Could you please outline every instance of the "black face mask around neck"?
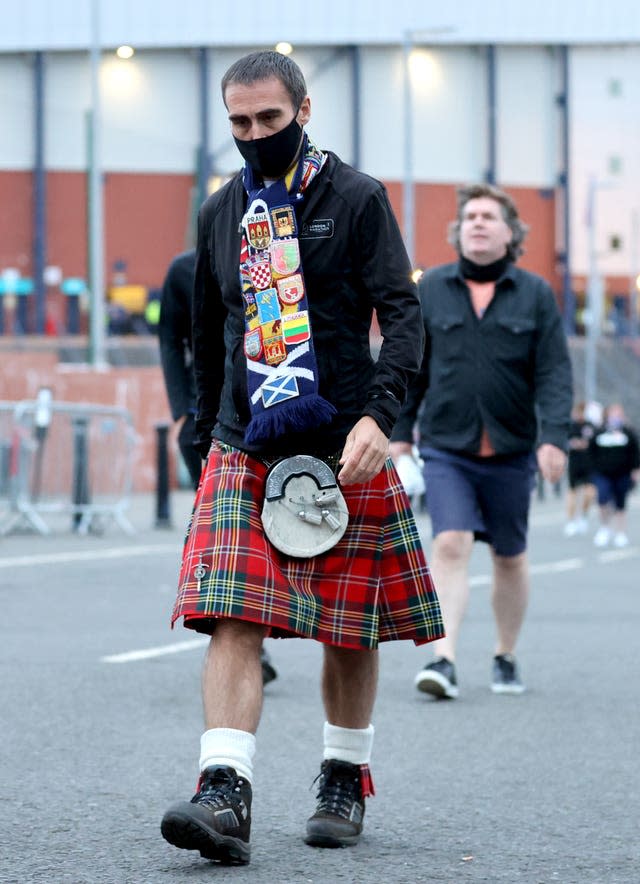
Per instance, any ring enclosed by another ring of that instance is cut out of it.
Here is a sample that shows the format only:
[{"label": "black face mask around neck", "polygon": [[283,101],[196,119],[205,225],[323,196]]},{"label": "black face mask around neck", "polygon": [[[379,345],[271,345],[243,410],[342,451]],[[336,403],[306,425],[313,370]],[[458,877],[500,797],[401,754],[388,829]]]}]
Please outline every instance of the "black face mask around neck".
[{"label": "black face mask around neck", "polygon": [[461,273],[464,278],[479,282],[496,281],[507,269],[512,262],[511,258],[507,255],[487,265],[479,265],[460,254],[459,265]]},{"label": "black face mask around neck", "polygon": [[295,116],[291,122],[281,130],[272,135],[261,138],[243,141],[234,136],[234,140],[241,155],[256,173],[267,178],[280,178],[289,168],[295,159],[301,143],[303,131]]}]

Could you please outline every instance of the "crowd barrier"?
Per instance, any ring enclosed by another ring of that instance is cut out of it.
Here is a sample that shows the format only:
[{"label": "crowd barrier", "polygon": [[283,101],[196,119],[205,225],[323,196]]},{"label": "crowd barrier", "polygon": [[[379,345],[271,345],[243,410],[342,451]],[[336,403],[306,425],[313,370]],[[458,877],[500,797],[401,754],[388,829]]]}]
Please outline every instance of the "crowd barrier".
[{"label": "crowd barrier", "polygon": [[81,534],[100,528],[105,519],[113,519],[128,535],[135,532],[125,513],[130,506],[136,437],[131,414],[123,409],[108,406],[55,402],[48,390],[42,390],[35,401],[0,402],[0,536],[25,527],[46,535],[52,531],[46,517],[50,514],[67,514],[71,530]]}]

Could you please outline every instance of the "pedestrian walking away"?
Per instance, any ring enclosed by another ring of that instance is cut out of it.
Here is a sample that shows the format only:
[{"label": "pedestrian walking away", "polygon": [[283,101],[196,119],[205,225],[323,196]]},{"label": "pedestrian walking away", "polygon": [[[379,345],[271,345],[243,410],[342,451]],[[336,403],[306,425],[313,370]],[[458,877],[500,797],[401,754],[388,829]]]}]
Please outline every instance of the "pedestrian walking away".
[{"label": "pedestrian walking away", "polygon": [[577,402],[571,411],[571,424],[569,436],[568,465],[568,478],[569,486],[566,497],[567,519],[564,530],[565,536],[570,537],[587,533],[589,524],[588,520],[590,508],[595,498],[595,488],[593,484],[591,460],[589,449],[589,445],[595,431],[593,424],[585,417],[586,402]]},{"label": "pedestrian walking away", "polygon": [[[176,256],[169,266],[162,289],[160,318],[158,328],[162,370],[172,415],[178,427],[178,445],[195,491],[198,487],[202,470],[202,458],[196,446],[195,424],[196,404],[195,380],[193,372],[193,354],[191,341],[192,313],[191,305],[195,273],[196,249],[191,249]],[[262,680],[265,685],[277,678],[277,671],[268,652],[263,646],[261,650]]]},{"label": "pedestrian walking away", "polygon": [[527,607],[529,585],[526,549],[529,507],[536,465],[544,479],[555,484],[564,472],[572,395],[571,367],[554,293],[543,279],[516,266],[527,230],[510,195],[492,186],[481,184],[462,188],[458,193],[458,214],[450,229],[450,241],[460,255],[457,262],[428,270],[419,283],[426,342],[422,367],[411,386],[392,437],[391,452],[395,458],[410,451],[416,420],[419,433],[419,450],[424,462],[427,507],[432,521],[433,543],[430,563],[440,599],[447,636],[433,644],[435,656],[415,678],[417,689],[438,698],[457,698],[459,690],[455,661],[458,638],[469,597],[468,565],[475,538],[490,544],[493,574],[492,604],[498,634],[492,664],[491,687],[495,693],[522,694],[524,687],[514,653]]},{"label": "pedestrian walking away", "polygon": [[[388,454],[388,441],[408,384],[420,365],[423,344],[419,302],[399,230],[383,186],[315,145],[305,129],[312,112],[302,71],[290,58],[268,50],[240,58],[223,76],[222,93],[235,143],[244,161],[243,169],[200,208],[193,308],[193,345],[197,398],[196,436],[205,464],[185,545],[173,620],[211,636],[202,678],[205,728],[200,744],[200,781],[194,798],[171,805],[162,819],[161,832],[171,844],[223,863],[249,862],[253,764],[262,700],[259,651],[264,636],[312,638],[323,643],[322,696],[326,715],[316,809],[307,822],[305,841],[316,848],[355,845],[362,831],[366,797],[374,793],[369,764],[374,731],[371,719],[377,687],[378,646],[381,641],[409,639],[420,645],[443,637],[439,606],[407,498]],[[384,340],[377,363],[371,359],[368,331],[375,308]]]},{"label": "pedestrian walking away", "polygon": [[621,548],[628,546],[629,542],[627,531],[627,497],[640,478],[640,453],[637,433],[628,423],[623,405],[619,403],[613,403],[604,410],[603,424],[595,432],[590,442],[589,452],[593,470],[593,478],[597,491],[600,519],[599,527],[594,537],[594,546],[602,548],[612,543],[614,547]]}]

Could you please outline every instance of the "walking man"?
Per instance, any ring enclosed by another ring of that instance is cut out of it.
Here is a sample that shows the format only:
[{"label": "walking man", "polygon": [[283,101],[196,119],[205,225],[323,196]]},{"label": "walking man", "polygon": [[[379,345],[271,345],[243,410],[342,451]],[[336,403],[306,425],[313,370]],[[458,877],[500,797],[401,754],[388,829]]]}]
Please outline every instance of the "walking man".
[{"label": "walking man", "polygon": [[[312,109],[302,72],[291,59],[268,50],[240,58],[222,78],[222,92],[236,145],[245,162],[243,171],[203,204],[199,220],[193,324],[198,440],[207,458],[186,543],[173,620],[183,616],[186,626],[212,635],[202,678],[206,729],[201,739],[200,782],[194,799],[171,806],[162,820],[162,834],[173,845],[225,863],[248,863],[254,751],[262,703],[259,650],[264,636],[313,638],[323,643],[322,695],[326,712],[318,804],[307,824],[305,840],[313,846],[337,847],[356,843],[362,830],[366,796],[373,794],[369,770],[380,641],[406,639],[422,644],[443,636],[439,608],[408,502],[388,455],[388,440],[408,384],[421,360],[420,307],[400,235],[383,186],[315,146],[305,131]],[[377,364],[371,359],[368,335],[374,307],[385,339]]]},{"label": "walking man", "polygon": [[420,452],[424,462],[427,502],[434,536],[431,563],[447,634],[433,645],[435,656],[415,678],[417,689],[440,698],[457,698],[456,646],[469,595],[468,568],[474,538],[490,543],[493,566],[492,602],[497,632],[491,687],[495,693],[520,693],[524,690],[514,653],[527,606],[529,583],[526,550],[528,514],[536,464],[544,479],[556,483],[564,472],[572,395],[571,370],[567,348],[553,292],[544,280],[515,266],[526,232],[512,198],[502,191],[489,185],[476,185],[459,190],[457,220],[451,225],[450,240],[460,255],[457,262],[432,269],[423,276],[419,286],[426,342],[422,368],[412,385],[392,437],[391,452],[394,457],[411,450],[414,426],[418,422]]}]

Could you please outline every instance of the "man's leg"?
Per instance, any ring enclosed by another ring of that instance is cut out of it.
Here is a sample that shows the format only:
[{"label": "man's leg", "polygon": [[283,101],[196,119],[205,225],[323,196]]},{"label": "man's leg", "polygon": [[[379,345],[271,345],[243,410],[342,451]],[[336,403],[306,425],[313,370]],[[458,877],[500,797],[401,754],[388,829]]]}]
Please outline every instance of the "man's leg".
[{"label": "man's leg", "polygon": [[473,531],[446,531],[439,533],[434,539],[430,557],[430,567],[441,609],[446,636],[432,643],[434,659],[418,672],[413,682],[420,692],[429,694],[439,699],[454,699],[459,695],[455,665],[456,647],[461,624],[467,608],[469,596],[468,567],[474,539]]},{"label": "man's leg", "polygon": [[221,619],[216,625],[205,660],[202,679],[202,687],[205,725],[207,729],[220,728],[231,728],[255,734],[261,715],[263,689],[260,653],[265,630],[262,625],[236,620]]},{"label": "man's leg", "polygon": [[520,694],[526,689],[521,681],[516,661],[513,654],[527,608],[529,589],[528,561],[526,551],[514,556],[499,556],[492,550],[494,577],[492,600],[497,629],[497,644],[494,658],[491,688],[494,693],[503,694]]},{"label": "man's leg", "polygon": [[492,597],[492,603],[497,629],[496,655],[512,654],[526,613],[529,594],[529,579],[527,554],[524,552],[518,555],[507,557],[498,555],[492,552],[494,571],[494,579]]},{"label": "man's leg", "polygon": [[473,534],[469,531],[444,531],[434,538],[430,559],[430,569],[440,604],[446,633],[446,637],[430,644],[436,657],[446,657],[451,663],[455,661],[457,642],[461,624],[467,608],[469,597],[468,566],[473,547]]},{"label": "man's leg", "polygon": [[325,645],[322,678],[322,693],[326,716],[324,731],[324,750],[318,790],[316,811],[308,821],[305,842],[313,846],[326,847],[340,847],[356,844],[361,833],[365,809],[365,798],[372,793],[370,776],[368,771],[374,732],[371,720],[377,687],[378,673],[378,652],[343,648]]},{"label": "man's leg", "polygon": [[322,694],[327,721],[336,726],[355,729],[367,728],[370,724],[376,695],[378,675],[378,651],[357,650],[325,645],[322,675]]},{"label": "man's leg", "polygon": [[180,848],[199,851],[203,857],[228,864],[249,862],[253,763],[255,735],[261,715],[263,685],[260,652],[265,630],[263,626],[242,621],[222,619],[217,623],[205,660],[202,682],[205,723],[206,729],[201,739],[200,762],[201,775],[197,793],[190,802],[179,802],[171,806],[162,818],[161,831],[166,840]]}]

